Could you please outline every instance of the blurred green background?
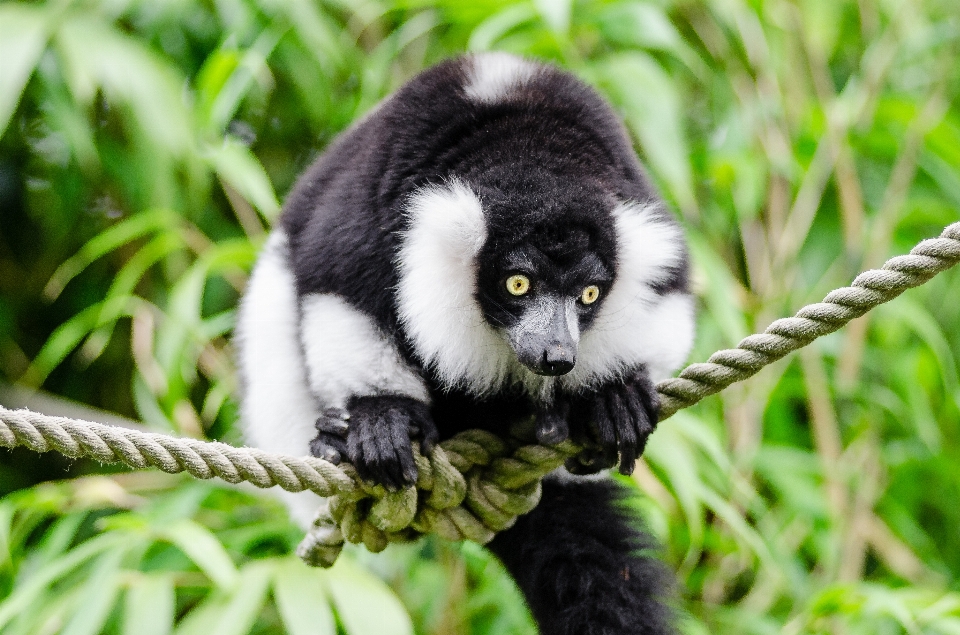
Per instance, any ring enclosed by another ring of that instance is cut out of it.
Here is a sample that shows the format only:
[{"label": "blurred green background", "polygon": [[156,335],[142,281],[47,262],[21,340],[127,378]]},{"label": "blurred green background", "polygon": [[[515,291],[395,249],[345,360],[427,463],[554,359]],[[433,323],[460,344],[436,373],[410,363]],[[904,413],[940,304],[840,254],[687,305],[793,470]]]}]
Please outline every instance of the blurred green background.
[{"label": "blurred green background", "polygon": [[[236,303],[259,246],[297,174],[349,123],[423,67],[465,50],[502,49],[553,61],[599,88],[621,112],[656,183],[689,232],[700,311],[695,360],[701,360],[908,248],[960,218],[960,7],[955,0],[545,0],[398,0],[55,0],[0,3],[0,374],[2,403],[50,404],[38,389],[68,398],[68,413],[84,404],[129,417],[154,430],[237,442],[236,377],[230,342]],[[660,427],[634,478],[640,507],[680,582],[678,603],[686,634],[959,634],[960,623],[960,271],[949,272]],[[353,549],[330,571],[307,570],[290,554],[300,535],[277,503],[264,493],[156,473],[119,473],[107,466],[0,449],[0,634],[88,634],[532,634],[535,629],[511,581],[481,547],[429,539],[375,556]]]}]

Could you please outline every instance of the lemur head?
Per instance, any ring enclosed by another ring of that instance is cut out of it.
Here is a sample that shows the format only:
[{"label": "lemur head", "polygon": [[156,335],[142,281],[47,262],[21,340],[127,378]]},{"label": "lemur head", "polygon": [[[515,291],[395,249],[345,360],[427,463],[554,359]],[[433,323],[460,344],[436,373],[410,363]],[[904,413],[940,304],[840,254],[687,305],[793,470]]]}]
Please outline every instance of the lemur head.
[{"label": "lemur head", "polygon": [[536,170],[529,170],[507,188],[501,180],[496,188],[477,186],[487,222],[487,237],[476,258],[475,297],[485,320],[501,334],[513,350],[519,363],[537,375],[557,376],[569,373],[576,365],[580,334],[592,324],[612,285],[615,275],[615,237],[611,229],[610,209],[613,205],[601,190],[583,182],[570,182]]},{"label": "lemur head", "polygon": [[692,337],[692,305],[685,283],[686,259],[682,233],[656,200],[620,200],[596,181],[547,175],[530,167],[497,178],[451,177],[441,183],[421,187],[406,201],[406,224],[398,253],[397,311],[404,336],[419,359],[447,387],[458,387],[478,395],[489,394],[510,385],[518,386],[537,399],[550,400],[556,387],[575,391],[617,377],[642,363],[655,379],[664,376],[684,360]]}]

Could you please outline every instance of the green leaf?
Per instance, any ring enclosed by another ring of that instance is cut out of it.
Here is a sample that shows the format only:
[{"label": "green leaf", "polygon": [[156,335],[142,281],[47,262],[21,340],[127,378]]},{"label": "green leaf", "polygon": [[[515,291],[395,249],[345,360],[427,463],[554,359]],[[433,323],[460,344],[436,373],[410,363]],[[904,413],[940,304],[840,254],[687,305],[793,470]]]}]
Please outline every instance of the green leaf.
[{"label": "green leaf", "polygon": [[210,594],[198,605],[190,611],[175,631],[176,635],[243,635],[249,632],[262,610],[265,603],[274,566],[273,562],[254,562],[243,568],[237,577],[236,584],[230,591],[219,590]]},{"label": "green leaf", "polygon": [[243,100],[255,85],[258,79],[266,83],[271,83],[270,70],[266,63],[286,29],[278,24],[263,30],[250,48],[241,54],[228,50],[217,53],[218,57],[214,61],[215,67],[202,77],[203,100],[199,115],[202,120],[201,124],[208,132],[219,136],[236,114]]},{"label": "green leaf", "polygon": [[571,18],[572,4],[571,0],[533,0],[534,5],[546,23],[555,34],[562,36],[566,36],[569,31]]},{"label": "green leaf", "polygon": [[297,558],[289,558],[281,563],[275,570],[273,585],[275,600],[282,620],[288,635],[336,635],[336,626],[327,595],[324,589],[325,571],[307,566]]},{"label": "green leaf", "polygon": [[35,598],[45,590],[47,586],[69,573],[95,556],[110,549],[118,549],[127,540],[126,536],[114,534],[103,534],[81,544],[63,556],[42,567],[24,579],[19,581],[14,591],[0,603],[0,629],[32,603]]},{"label": "green leaf", "polygon": [[514,29],[537,18],[537,12],[532,6],[525,4],[515,4],[508,7],[488,18],[474,29],[471,34],[466,48],[471,51],[484,51],[492,49],[497,41]]},{"label": "green leaf", "polygon": [[126,551],[117,549],[103,555],[87,577],[78,598],[78,605],[75,612],[60,635],[98,635],[106,622],[119,594],[120,588],[120,565]]},{"label": "green leaf", "polygon": [[90,363],[100,355],[109,343],[116,325],[115,316],[122,316],[128,298],[134,291],[145,273],[155,264],[176,251],[185,248],[182,238],[174,232],[163,232],[151,240],[134,254],[123,266],[114,278],[101,306],[101,314],[97,321],[102,325],[91,333],[83,347],[84,363]]},{"label": "green leaf", "polygon": [[291,2],[280,0],[272,0],[278,11],[284,12],[300,40],[307,46],[326,73],[332,75],[338,67],[342,66],[345,60],[344,49],[350,45],[342,40],[341,27],[325,12],[321,10],[317,3],[303,2]]},{"label": "green leaf", "polygon": [[141,132],[156,146],[175,156],[186,157],[194,152],[194,128],[191,111],[184,99],[183,87],[185,82],[180,72],[140,41],[127,35],[95,14],[75,12],[63,23],[55,38],[56,46],[66,70],[66,80],[75,99],[82,104],[91,105],[101,89],[109,101],[125,104]]},{"label": "green leaf", "polygon": [[44,295],[49,300],[56,299],[68,283],[94,261],[116,249],[146,235],[165,229],[173,229],[182,225],[182,219],[171,210],[159,209],[140,213],[123,220],[108,228],[86,243],[76,254],[65,261],[57,268],[44,289]]},{"label": "green leaf", "polygon": [[165,573],[150,573],[135,578],[126,592],[123,617],[122,635],[169,635],[173,629],[175,614],[175,587],[172,575]]},{"label": "green leaf", "polygon": [[219,48],[208,55],[198,73],[195,81],[197,96],[197,104],[196,108],[199,119],[203,122],[210,122],[213,118],[213,112],[216,105],[218,96],[240,63],[241,55],[239,51],[233,48]]},{"label": "green leaf", "polygon": [[210,635],[220,622],[227,605],[227,593],[218,590],[207,594],[200,602],[191,609],[176,627],[175,635]]},{"label": "green leaf", "polygon": [[88,307],[59,326],[45,343],[19,381],[25,386],[40,387],[47,377],[77,346],[83,338],[100,326],[124,317],[132,317],[145,301],[135,296],[113,297],[109,303],[105,302]]},{"label": "green leaf", "polygon": [[679,430],[672,426],[665,426],[658,429],[657,434],[652,436],[644,454],[647,461],[662,471],[666,477],[665,484],[672,490],[684,513],[686,526],[690,534],[690,543],[687,558],[693,558],[702,545],[705,532],[702,506],[699,495],[701,480],[697,467],[697,456],[686,439],[680,434]]},{"label": "green leaf", "polygon": [[272,185],[262,165],[249,148],[234,138],[227,135],[219,146],[208,146],[206,154],[211,165],[218,175],[252,205],[270,225],[280,211],[280,205]]},{"label": "green leaf", "polygon": [[[12,577],[14,574],[14,565],[11,557],[13,552],[14,546],[11,539],[13,533],[12,529],[15,507],[11,504],[0,502],[0,580],[4,576]],[[21,546],[17,544],[17,549]]]},{"label": "green leaf", "polygon": [[348,635],[413,635],[413,627],[409,617],[396,595],[380,580],[347,558],[341,557],[333,568],[329,570],[328,591],[333,598],[338,616]]},{"label": "green leaf", "polygon": [[51,13],[49,7],[7,3],[0,7],[0,60],[3,60],[3,69],[0,73],[0,137],[2,137],[17,106],[28,81],[48,42]]},{"label": "green leaf", "polygon": [[238,580],[238,572],[233,562],[220,542],[210,530],[191,520],[183,519],[161,530],[160,536],[176,545],[183,552],[218,586],[222,588],[233,588]]},{"label": "green leaf", "polygon": [[640,141],[641,149],[649,161],[651,169],[664,180],[672,196],[686,213],[694,213],[696,209],[689,149],[683,128],[684,110],[676,84],[652,57],[638,52],[615,54],[596,66],[596,80],[619,108],[629,128]]},{"label": "green leaf", "polygon": [[605,36],[614,42],[626,45],[680,52],[686,48],[681,36],[662,9],[654,4],[630,1],[616,3],[605,8],[598,17],[598,22]]},{"label": "green leaf", "polygon": [[240,572],[238,581],[232,595],[226,604],[224,613],[211,635],[244,635],[249,632],[260,614],[266,600],[271,578],[273,574],[274,562],[260,562],[254,561],[243,568]]}]

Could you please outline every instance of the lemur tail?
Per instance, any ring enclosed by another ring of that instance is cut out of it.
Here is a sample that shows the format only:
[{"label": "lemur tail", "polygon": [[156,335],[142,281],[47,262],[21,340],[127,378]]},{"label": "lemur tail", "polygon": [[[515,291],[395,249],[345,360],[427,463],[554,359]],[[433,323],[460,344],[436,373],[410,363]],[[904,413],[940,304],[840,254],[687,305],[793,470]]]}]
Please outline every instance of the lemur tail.
[{"label": "lemur tail", "polygon": [[543,497],[535,510],[519,519],[514,527],[498,535],[490,545],[491,550],[502,560],[524,594],[542,635],[676,635],[672,612],[667,603],[674,584],[664,565],[653,557],[654,539],[642,531],[640,519],[626,506],[627,489],[610,480],[570,482],[548,479],[543,482]]}]

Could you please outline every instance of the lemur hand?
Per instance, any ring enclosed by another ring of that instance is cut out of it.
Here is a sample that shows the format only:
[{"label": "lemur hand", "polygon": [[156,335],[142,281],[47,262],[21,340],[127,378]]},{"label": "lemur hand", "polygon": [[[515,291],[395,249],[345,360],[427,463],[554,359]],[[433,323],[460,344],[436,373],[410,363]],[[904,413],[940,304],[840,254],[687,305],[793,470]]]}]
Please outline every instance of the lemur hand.
[{"label": "lemur hand", "polygon": [[364,396],[350,398],[345,409],[328,409],[316,420],[317,436],[310,444],[311,454],[336,464],[345,459],[353,465],[362,479],[382,484],[388,489],[395,490],[411,485],[417,480],[417,470],[413,455],[411,437],[419,437],[422,454],[429,453],[439,436],[426,404],[411,398],[399,396]]},{"label": "lemur hand", "polygon": [[572,415],[570,421],[575,441],[587,442],[588,447],[584,452],[568,461],[565,467],[573,473],[580,474],[594,473],[617,464],[619,457],[619,472],[626,475],[633,473],[636,460],[642,453],[649,436],[653,431],[658,420],[659,400],[656,390],[645,369],[639,369],[620,381],[613,381],[575,398]]}]

